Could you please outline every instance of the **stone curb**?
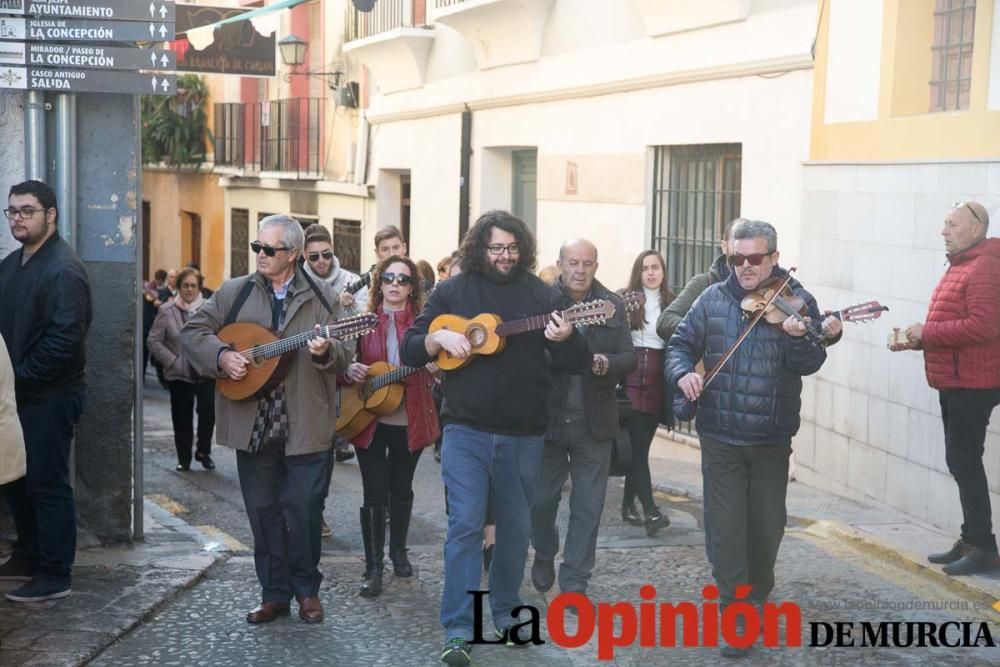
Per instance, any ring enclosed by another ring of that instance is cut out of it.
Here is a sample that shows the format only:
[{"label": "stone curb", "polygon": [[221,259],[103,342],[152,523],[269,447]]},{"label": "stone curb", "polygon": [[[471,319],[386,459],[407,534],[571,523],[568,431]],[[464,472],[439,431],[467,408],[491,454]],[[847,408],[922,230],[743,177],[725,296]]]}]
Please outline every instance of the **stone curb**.
[{"label": "stone curb", "polygon": [[883,560],[924,578],[982,606],[986,609],[993,608],[999,613],[993,606],[998,602],[996,594],[978,586],[969,577],[956,577],[945,574],[939,567],[928,563],[924,557],[906,551],[886,541],[839,521],[829,520],[807,520],[809,524],[804,531],[810,534],[826,538],[832,537],[850,545],[861,551],[875,556]]},{"label": "stone curb", "polygon": [[75,663],[77,667],[82,667],[99,657],[105,650],[130,633],[153,616],[161,609],[185,591],[189,590],[199,583],[205,577],[209,571],[222,566],[229,558],[229,554],[220,554],[211,564],[199,570],[193,571],[189,577],[169,590],[157,600],[153,601],[151,605],[128,625],[106,635],[104,641],[97,645],[87,657]]},{"label": "stone curb", "polygon": [[[804,524],[803,531],[816,537],[836,539],[849,545],[862,552],[873,555],[883,560],[924,578],[986,608],[993,608],[1000,613],[993,605],[998,602],[997,595],[993,592],[978,586],[966,577],[952,577],[942,572],[939,568],[927,563],[924,557],[910,553],[886,541],[873,536],[842,522],[833,520],[820,520],[789,514],[787,519]],[[675,486],[668,482],[662,483],[653,482],[655,490],[701,502],[701,497],[688,489]]]}]

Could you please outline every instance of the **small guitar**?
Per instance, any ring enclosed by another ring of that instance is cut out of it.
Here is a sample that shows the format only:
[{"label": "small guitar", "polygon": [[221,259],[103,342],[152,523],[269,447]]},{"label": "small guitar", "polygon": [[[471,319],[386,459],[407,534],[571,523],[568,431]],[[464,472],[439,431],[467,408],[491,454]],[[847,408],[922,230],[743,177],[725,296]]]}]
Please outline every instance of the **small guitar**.
[{"label": "small guitar", "polygon": [[[449,314],[438,315],[430,324],[429,331],[448,330],[464,334],[471,343],[471,355],[463,359],[458,359],[443,349],[439,352],[436,363],[444,371],[456,370],[467,364],[477,355],[492,355],[500,353],[504,348],[507,336],[544,329],[551,319],[548,313],[505,323],[499,316],[489,313],[483,313],[471,319]],[[570,325],[583,324],[602,324],[615,314],[615,305],[609,300],[596,300],[578,304],[562,311],[562,316]]]},{"label": "small guitar", "polygon": [[354,387],[342,387],[340,411],[336,424],[336,432],[349,441],[362,432],[376,417],[390,414],[399,408],[404,396],[403,379],[421,370],[421,367],[396,367],[385,361],[379,361],[370,365],[366,382]]},{"label": "small guitar", "polygon": [[217,388],[229,400],[238,400],[264,396],[281,382],[288,372],[292,358],[291,352],[306,346],[310,340],[318,337],[348,339],[362,335],[376,328],[378,317],[374,314],[365,314],[339,320],[329,325],[285,338],[280,338],[264,327],[251,323],[239,322],[228,325],[218,332],[219,339],[230,345],[249,362],[246,377],[237,381],[227,377],[217,380]]}]

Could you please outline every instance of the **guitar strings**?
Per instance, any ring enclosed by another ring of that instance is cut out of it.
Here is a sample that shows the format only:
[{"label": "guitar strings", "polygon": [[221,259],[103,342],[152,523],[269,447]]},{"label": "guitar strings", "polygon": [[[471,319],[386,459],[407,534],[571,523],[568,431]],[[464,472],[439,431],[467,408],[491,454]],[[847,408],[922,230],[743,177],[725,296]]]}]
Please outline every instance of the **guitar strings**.
[{"label": "guitar strings", "polygon": [[[336,333],[347,338],[356,336],[371,328],[371,315],[363,315],[338,321],[333,324],[325,326],[319,330],[313,329],[288,338],[284,338],[239,352],[240,355],[249,360],[260,358],[268,358],[281,355],[296,349],[306,342],[325,333],[325,337],[330,337]],[[360,324],[360,329],[354,331],[350,330]],[[348,331],[345,335],[342,330]]]}]

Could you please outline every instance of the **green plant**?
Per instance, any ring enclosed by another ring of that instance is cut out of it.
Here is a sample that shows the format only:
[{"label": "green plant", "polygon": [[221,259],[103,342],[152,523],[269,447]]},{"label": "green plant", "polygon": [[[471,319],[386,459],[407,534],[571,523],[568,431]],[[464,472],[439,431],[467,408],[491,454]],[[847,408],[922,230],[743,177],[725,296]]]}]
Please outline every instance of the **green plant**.
[{"label": "green plant", "polygon": [[147,163],[164,162],[172,166],[199,166],[205,160],[205,143],[212,140],[212,134],[207,125],[207,111],[208,88],[199,76],[191,74],[178,77],[176,95],[171,97],[163,96],[143,96],[141,105],[142,127],[142,145],[143,161]]}]

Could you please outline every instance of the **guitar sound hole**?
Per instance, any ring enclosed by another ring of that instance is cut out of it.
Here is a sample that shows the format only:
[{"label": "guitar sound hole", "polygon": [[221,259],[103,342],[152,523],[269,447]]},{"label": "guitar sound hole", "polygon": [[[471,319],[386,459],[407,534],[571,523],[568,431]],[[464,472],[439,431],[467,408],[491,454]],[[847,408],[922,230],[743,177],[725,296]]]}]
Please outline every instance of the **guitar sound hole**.
[{"label": "guitar sound hole", "polygon": [[466,335],[474,349],[480,347],[487,341],[487,334],[484,327],[480,325],[473,325],[468,328]]}]

